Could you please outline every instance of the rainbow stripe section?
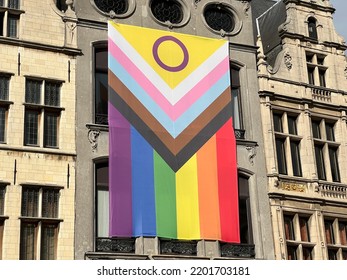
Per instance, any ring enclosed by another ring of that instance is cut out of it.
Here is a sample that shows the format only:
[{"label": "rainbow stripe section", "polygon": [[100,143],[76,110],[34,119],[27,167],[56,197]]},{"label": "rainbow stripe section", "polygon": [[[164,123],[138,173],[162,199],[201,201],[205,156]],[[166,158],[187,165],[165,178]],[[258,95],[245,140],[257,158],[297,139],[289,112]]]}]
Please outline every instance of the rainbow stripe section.
[{"label": "rainbow stripe section", "polygon": [[118,145],[110,145],[110,181],[113,185],[110,189],[110,235],[120,237],[157,236],[167,238],[191,240],[203,239],[210,240],[220,240],[226,242],[240,242],[238,216],[238,189],[237,184],[236,145],[231,118],[175,173],[170,167],[134,127],[110,104],[109,108],[110,124],[110,141]]}]

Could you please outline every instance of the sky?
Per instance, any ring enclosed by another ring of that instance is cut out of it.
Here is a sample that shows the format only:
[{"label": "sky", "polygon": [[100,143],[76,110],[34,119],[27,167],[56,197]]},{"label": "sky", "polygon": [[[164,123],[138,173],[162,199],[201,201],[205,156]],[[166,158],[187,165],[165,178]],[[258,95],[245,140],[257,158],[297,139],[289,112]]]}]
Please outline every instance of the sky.
[{"label": "sky", "polygon": [[347,8],[347,0],[330,0],[331,3],[336,10],[336,11],[333,15],[335,27],[339,35],[342,35],[345,39],[347,42],[347,22],[345,16],[346,18]]}]

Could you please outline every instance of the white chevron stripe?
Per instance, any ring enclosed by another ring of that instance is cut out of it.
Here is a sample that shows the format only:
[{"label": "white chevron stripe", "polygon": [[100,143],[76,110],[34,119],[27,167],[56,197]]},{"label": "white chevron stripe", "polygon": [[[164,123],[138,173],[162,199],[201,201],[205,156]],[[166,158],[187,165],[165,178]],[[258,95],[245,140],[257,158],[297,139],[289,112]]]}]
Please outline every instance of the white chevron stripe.
[{"label": "white chevron stripe", "polygon": [[173,89],[171,88],[145,60],[127,40],[111,25],[109,28],[109,37],[136,65],[160,92],[162,92],[166,99],[173,105],[175,104],[188,92],[203,78],[210,73],[211,69],[214,69],[222,60],[228,56],[228,44],[226,43],[224,44],[218,49],[195,70],[178,85]]}]

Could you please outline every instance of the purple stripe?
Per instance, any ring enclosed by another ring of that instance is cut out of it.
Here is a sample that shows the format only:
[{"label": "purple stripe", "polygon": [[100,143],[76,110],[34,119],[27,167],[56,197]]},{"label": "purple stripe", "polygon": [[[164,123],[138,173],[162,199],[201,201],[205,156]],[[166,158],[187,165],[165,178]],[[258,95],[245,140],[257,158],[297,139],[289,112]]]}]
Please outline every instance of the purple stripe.
[{"label": "purple stripe", "polygon": [[110,236],[127,237],[132,237],[132,200],[131,149],[131,143],[130,124],[114,107],[110,102],[108,106],[109,126],[109,185],[110,207]]}]

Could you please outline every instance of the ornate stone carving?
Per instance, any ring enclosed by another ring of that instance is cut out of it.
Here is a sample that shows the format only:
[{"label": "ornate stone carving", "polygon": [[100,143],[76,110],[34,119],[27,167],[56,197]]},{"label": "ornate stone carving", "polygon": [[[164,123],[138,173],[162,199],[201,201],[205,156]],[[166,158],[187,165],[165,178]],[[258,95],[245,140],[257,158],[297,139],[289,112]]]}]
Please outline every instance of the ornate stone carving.
[{"label": "ornate stone carving", "polygon": [[196,9],[198,4],[201,0],[194,0],[194,5]]},{"label": "ornate stone carving", "polygon": [[103,238],[97,238],[96,241],[96,251],[99,252],[109,252],[128,253],[135,253],[135,239],[123,239]]},{"label": "ornate stone carving", "polygon": [[196,256],[197,254],[197,242],[193,241],[186,241],[166,240],[160,240],[160,253],[163,254],[173,254],[178,255],[176,254],[187,255],[192,255]]},{"label": "ornate stone carving", "polygon": [[95,151],[98,145],[98,138],[100,134],[100,131],[98,130],[89,130],[88,135],[88,139],[91,145],[93,152]]},{"label": "ornate stone carving", "polygon": [[249,1],[243,1],[241,2],[245,5],[244,8],[244,12],[247,18],[249,15],[249,10],[251,6],[250,5]]},{"label": "ornate stone carving", "polygon": [[303,184],[291,182],[287,182],[281,181],[279,185],[279,188],[283,190],[289,191],[300,192],[305,192],[306,188],[307,187]]},{"label": "ornate stone carving", "polygon": [[286,52],[284,56],[284,63],[288,70],[291,70],[292,68],[292,58],[289,52]]},{"label": "ornate stone carving", "polygon": [[221,256],[224,257],[230,257],[249,258],[255,258],[255,247],[254,245],[242,244],[237,244],[223,243],[225,244],[221,244]]},{"label": "ornate stone carving", "polygon": [[344,70],[344,74],[346,79],[347,79],[347,65]]},{"label": "ornate stone carving", "polygon": [[248,152],[249,155],[248,156],[249,161],[253,167],[254,163],[254,159],[257,153],[257,149],[256,146],[246,146],[246,148]]}]

